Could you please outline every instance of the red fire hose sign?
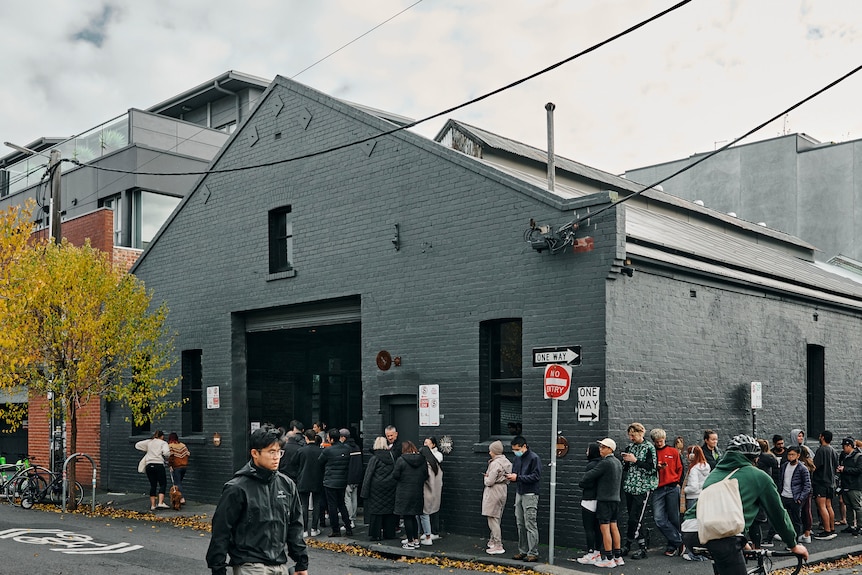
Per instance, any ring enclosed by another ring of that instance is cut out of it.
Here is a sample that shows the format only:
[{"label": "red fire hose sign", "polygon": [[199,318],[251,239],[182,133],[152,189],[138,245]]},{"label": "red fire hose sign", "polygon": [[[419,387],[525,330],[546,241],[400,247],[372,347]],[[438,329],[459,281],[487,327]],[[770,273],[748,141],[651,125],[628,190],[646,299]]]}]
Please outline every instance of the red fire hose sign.
[{"label": "red fire hose sign", "polygon": [[568,400],[571,388],[572,368],[567,365],[552,364],[545,367],[544,382],[544,399],[551,399]]}]

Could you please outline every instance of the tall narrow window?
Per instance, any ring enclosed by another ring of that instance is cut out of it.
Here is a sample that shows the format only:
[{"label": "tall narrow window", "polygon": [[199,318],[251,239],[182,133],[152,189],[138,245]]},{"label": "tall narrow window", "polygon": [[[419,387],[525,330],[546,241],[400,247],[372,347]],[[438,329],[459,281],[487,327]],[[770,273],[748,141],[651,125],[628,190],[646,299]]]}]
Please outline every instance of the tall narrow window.
[{"label": "tall narrow window", "polygon": [[113,246],[122,246],[123,218],[121,196],[118,194],[113,196],[100,200],[100,206],[113,210]]},{"label": "tall narrow window", "polygon": [[181,357],[182,383],[181,382],[182,395],[184,402],[182,408],[182,430],[184,436],[194,433],[199,433],[203,431],[203,393],[202,370],[202,349],[184,350]]},{"label": "tall narrow window", "polygon": [[807,345],[807,352],[807,436],[816,437],[825,427],[825,347],[818,345]]},{"label": "tall narrow window", "polygon": [[285,206],[269,211],[269,274],[293,270],[293,247],[292,224],[290,220],[291,206]]},{"label": "tall narrow window", "polygon": [[518,319],[504,319],[484,322],[480,325],[480,368],[481,398],[480,423],[486,436],[507,435],[520,434],[522,423],[522,321]]}]

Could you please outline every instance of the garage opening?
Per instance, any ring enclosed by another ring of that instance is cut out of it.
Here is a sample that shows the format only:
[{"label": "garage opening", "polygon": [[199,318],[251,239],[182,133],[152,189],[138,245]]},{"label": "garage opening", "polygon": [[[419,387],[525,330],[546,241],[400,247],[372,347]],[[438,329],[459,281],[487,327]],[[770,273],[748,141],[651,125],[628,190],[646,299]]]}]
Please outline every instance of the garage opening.
[{"label": "garage opening", "polygon": [[343,305],[289,309],[248,319],[246,332],[248,421],[252,424],[269,423],[286,427],[291,419],[299,419],[309,429],[314,421],[323,421],[330,428],[348,427],[358,438],[362,420],[362,389],[360,364],[361,332],[358,303]]}]

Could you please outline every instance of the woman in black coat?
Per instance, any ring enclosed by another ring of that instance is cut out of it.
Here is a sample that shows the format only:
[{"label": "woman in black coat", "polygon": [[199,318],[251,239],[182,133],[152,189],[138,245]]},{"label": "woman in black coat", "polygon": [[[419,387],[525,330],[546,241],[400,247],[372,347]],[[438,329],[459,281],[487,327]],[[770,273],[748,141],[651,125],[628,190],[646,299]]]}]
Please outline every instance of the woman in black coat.
[{"label": "woman in black coat", "polygon": [[396,488],[394,512],[403,518],[406,534],[406,542],[401,546],[406,549],[415,549],[419,548],[417,516],[423,512],[424,498],[423,487],[428,473],[426,460],[418,451],[412,442],[407,441],[402,444],[402,454],[396,462],[393,476],[396,481]]},{"label": "woman in black coat", "polygon": [[396,481],[393,476],[395,460],[394,454],[389,450],[386,438],[381,436],[376,438],[373,445],[373,455],[367,465],[361,489],[361,495],[364,501],[364,509],[369,517],[369,536],[371,541],[381,541],[381,529],[383,539],[394,539],[396,535],[397,517],[394,513]]}]

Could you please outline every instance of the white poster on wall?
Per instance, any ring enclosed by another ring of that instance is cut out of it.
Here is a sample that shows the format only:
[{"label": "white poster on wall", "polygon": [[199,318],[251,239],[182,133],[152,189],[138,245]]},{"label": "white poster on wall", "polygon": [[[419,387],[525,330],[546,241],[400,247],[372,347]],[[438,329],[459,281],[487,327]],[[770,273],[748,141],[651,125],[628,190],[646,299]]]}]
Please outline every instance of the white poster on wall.
[{"label": "white poster on wall", "polygon": [[439,397],[439,385],[434,384],[432,385],[421,385],[419,389],[419,425],[423,427],[426,426],[440,426]]},{"label": "white poster on wall", "polygon": [[207,388],[207,409],[219,409],[220,405],[219,400],[219,386],[211,386]]}]

